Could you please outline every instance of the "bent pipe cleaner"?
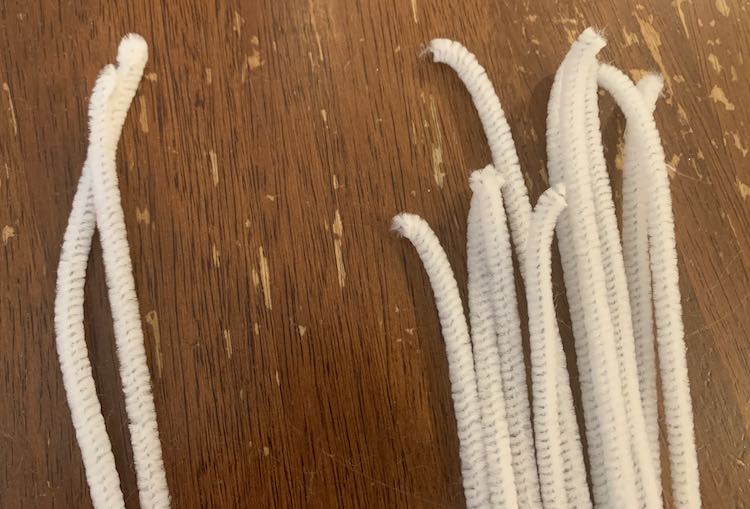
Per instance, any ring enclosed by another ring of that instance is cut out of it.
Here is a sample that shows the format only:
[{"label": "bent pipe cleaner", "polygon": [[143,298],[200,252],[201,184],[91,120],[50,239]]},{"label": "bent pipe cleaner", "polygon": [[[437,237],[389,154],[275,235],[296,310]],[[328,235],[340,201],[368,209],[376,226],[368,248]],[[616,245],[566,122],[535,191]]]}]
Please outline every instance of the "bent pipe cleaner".
[{"label": "bent pipe cleaner", "polygon": [[[410,213],[394,217],[393,229],[411,241],[423,262],[433,288],[446,345],[459,438],[464,487],[468,507],[662,507],[656,369],[660,372],[673,498],[676,508],[700,507],[700,493],[679,291],[674,224],[664,153],[652,114],[663,84],[657,75],[647,75],[636,85],[619,70],[596,59],[606,41],[595,31],[587,28],[574,43],[556,73],[548,104],[547,145],[550,189],[544,192],[532,210],[510,130],[494,87],[474,55],[457,42],[441,39],[432,40],[426,52],[455,70],[471,95],[489,143],[494,165],[470,174],[471,197],[467,233],[469,333],[454,276],[441,245],[424,220]],[[551,282],[551,241],[556,231],[574,334],[582,398],[590,481],[589,487],[564,353],[557,325]],[[608,91],[626,116],[622,240],[619,234],[599,124],[598,86]],[[530,335],[531,393],[533,404],[529,405],[511,253],[511,239],[526,292]]]},{"label": "bent pipe cleaner", "polygon": [[148,55],[147,43],[140,35],[130,34],[122,39],[118,48],[117,65],[107,65],[101,70],[91,95],[89,107],[89,145],[64,237],[58,268],[55,307],[56,344],[67,398],[93,504],[98,508],[123,508],[125,504],[90,365],[83,322],[84,287],[88,260],[95,228],[99,230],[114,328],[120,372],[125,400],[141,507],[152,509],[169,507],[170,501],[147,362],[116,170],[116,150],[128,110],[141,79]]}]

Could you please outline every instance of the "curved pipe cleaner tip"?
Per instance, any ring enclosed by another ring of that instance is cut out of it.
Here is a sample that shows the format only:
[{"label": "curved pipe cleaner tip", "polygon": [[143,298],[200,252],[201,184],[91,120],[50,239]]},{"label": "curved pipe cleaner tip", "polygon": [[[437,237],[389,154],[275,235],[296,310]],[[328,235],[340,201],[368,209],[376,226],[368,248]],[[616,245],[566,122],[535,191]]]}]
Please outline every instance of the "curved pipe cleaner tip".
[{"label": "curved pipe cleaner tip", "polygon": [[401,213],[393,217],[391,225],[391,230],[398,235],[402,237],[411,238],[416,231],[419,224],[424,221],[420,216],[410,213]]},{"label": "curved pipe cleaner tip", "polygon": [[143,37],[135,33],[129,33],[122,38],[118,47],[117,61],[118,66],[143,67],[148,59],[148,45]]}]

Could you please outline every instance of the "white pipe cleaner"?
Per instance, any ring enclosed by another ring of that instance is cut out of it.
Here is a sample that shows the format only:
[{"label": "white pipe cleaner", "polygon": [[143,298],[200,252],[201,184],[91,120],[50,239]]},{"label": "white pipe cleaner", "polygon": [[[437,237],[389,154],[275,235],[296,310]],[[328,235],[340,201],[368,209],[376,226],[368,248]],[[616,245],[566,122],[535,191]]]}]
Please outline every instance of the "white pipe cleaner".
[{"label": "white pipe cleaner", "polygon": [[148,54],[147,44],[139,35],[131,34],[123,38],[118,49],[118,66],[107,65],[101,72],[93,90],[89,108],[90,134],[88,151],[64,237],[58,269],[55,308],[56,342],[64,384],[93,502],[96,508],[124,508],[124,501],[91,370],[83,324],[83,310],[85,274],[94,230],[99,228],[122,381],[134,458],[141,508],[169,508],[169,493],[165,473],[137,300],[115,167],[116,150],[124,121],[141,78]]},{"label": "white pipe cleaner", "polygon": [[[673,220],[664,156],[652,115],[662,84],[660,78],[648,75],[636,86],[618,70],[598,63],[596,55],[606,42],[589,28],[576,40],[557,72],[550,95],[547,123],[548,170],[551,185],[532,212],[510,130],[493,86],[476,58],[456,41],[433,39],[428,49],[436,61],[450,65],[465,84],[479,113],[495,165],[473,173],[470,179],[473,195],[468,219],[467,248],[472,352],[464,348],[463,362],[473,355],[473,369],[451,370],[459,429],[465,420],[466,401],[477,401],[482,430],[482,454],[473,448],[469,456],[465,436],[461,438],[461,455],[469,506],[488,504],[493,507],[586,507],[596,506],[661,508],[662,503],[660,476],[654,324],[659,355],[675,504],[679,507],[700,507],[700,495],[681,314]],[[393,222],[416,245],[433,285],[450,359],[458,327],[466,347],[465,320],[447,258],[426,223],[414,216],[401,214]],[[556,228],[575,340],[592,487],[589,491],[567,367],[557,324],[551,282],[551,241]],[[626,115],[623,233],[621,243],[600,132],[597,83],[611,92]],[[527,296],[530,334],[533,407],[533,437],[506,213]],[[477,476],[475,465],[486,464],[486,477]],[[453,314],[446,313],[446,299],[452,303]],[[474,386],[474,397],[465,393]],[[484,491],[476,482],[486,482]]]},{"label": "white pipe cleaner", "polygon": [[[658,79],[650,78],[638,87],[620,71],[606,64],[599,67],[599,83],[611,93],[624,113],[629,124],[633,124],[626,139],[634,148],[627,154],[635,158],[645,191],[639,197],[642,209],[638,227],[640,232],[643,227],[643,208],[647,209],[645,217],[648,236],[648,256],[651,271],[654,317],[655,323],[643,324],[643,328],[655,326],[670,463],[672,489],[675,506],[683,508],[701,507],[700,491],[693,423],[693,415],[688,376],[682,316],[674,223],[668,177],[663,149],[652,113],[661,87]],[[641,245],[633,256],[642,264],[646,258],[642,247],[643,234],[639,232]],[[641,347],[642,356],[650,360],[652,346],[643,343]],[[651,392],[643,395],[649,409],[654,407]],[[651,391],[650,374],[646,389]],[[641,278],[642,271],[632,277]],[[634,237],[625,240],[636,242]]]},{"label": "white pipe cleaner", "polygon": [[448,362],[460,449],[464,490],[468,508],[488,508],[489,494],[486,465],[485,446],[483,438],[482,421],[471,341],[456,281],[446,255],[439,241],[427,223],[421,217],[411,214],[400,214],[393,219],[392,227],[394,231],[408,239],[415,248],[422,261],[432,286],[442,328]]},{"label": "white pipe cleaner", "polygon": [[511,133],[500,102],[484,69],[473,54],[458,42],[442,39],[434,39],[427,48],[436,62],[445,63],[455,71],[470,93],[480,118],[491,150],[497,181],[494,186],[485,186],[485,194],[490,193],[482,214],[487,269],[493,294],[495,331],[500,352],[501,370],[512,455],[512,461],[520,507],[538,507],[541,503],[538,477],[534,452],[534,440],[530,412],[526,371],[522,346],[522,338],[506,213],[507,209],[514,242],[522,273],[531,209]]}]

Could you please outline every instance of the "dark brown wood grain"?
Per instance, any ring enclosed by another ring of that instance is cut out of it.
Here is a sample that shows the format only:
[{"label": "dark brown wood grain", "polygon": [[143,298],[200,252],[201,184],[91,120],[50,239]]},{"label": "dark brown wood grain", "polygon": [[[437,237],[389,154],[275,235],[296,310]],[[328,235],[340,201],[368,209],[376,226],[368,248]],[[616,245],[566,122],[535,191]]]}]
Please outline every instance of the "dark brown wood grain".
[{"label": "dark brown wood grain", "polygon": [[[114,59],[119,37],[132,30],[142,34],[150,44],[150,61],[124,129],[118,159],[120,183],[169,482],[175,507],[461,507],[463,503],[455,429],[444,349],[429,283],[411,246],[389,233],[389,218],[402,210],[423,214],[443,241],[462,288],[465,284],[465,224],[469,199],[468,172],[489,162],[489,151],[469,97],[451,70],[417,57],[424,44],[436,35],[458,39],[475,52],[494,82],[512,128],[533,201],[545,187],[545,114],[551,78],[574,37],[589,24],[603,29],[609,42],[601,56],[636,75],[655,69],[665,74],[666,91],[655,112],[670,166],[703,497],[706,507],[742,506],[750,501],[748,438],[750,416],[750,130],[747,112],[750,107],[750,7],[743,0],[608,2],[350,1],[279,1],[71,2],[6,0],[0,3],[0,436],[0,507],[79,507],[91,505],[56,358],[53,324],[55,274],[63,232],[85,153],[88,97],[99,68]],[[99,246],[90,259],[86,307],[90,355],[128,506],[138,503]],[[616,152],[624,121],[607,98],[602,100],[603,131],[615,181],[619,181]],[[558,264],[555,269],[561,327],[568,347],[572,341]]]}]

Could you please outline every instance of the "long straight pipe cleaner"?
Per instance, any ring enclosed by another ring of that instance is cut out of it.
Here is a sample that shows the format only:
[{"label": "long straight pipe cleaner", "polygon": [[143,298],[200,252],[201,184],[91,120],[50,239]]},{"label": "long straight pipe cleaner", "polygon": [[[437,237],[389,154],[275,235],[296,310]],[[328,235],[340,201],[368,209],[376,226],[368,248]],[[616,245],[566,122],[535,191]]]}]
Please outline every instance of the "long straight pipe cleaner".
[{"label": "long straight pipe cleaner", "polygon": [[[700,492],[680,301],[674,228],[666,166],[652,111],[663,85],[659,76],[647,75],[636,86],[623,72],[596,60],[606,41],[590,27],[575,41],[556,73],[550,95],[547,120],[548,169],[550,185],[532,210],[509,127],[494,87],[474,55],[456,41],[433,39],[426,51],[455,70],[471,95],[489,143],[494,164],[470,175],[472,197],[467,229],[468,291],[471,332],[469,336],[455,281],[442,246],[420,217],[405,213],[394,218],[394,228],[408,238],[417,249],[433,286],[449,359],[465,489],[468,507],[631,507],[654,508],[663,506],[660,472],[656,346],[662,387],[673,496],[677,508],[700,507]],[[550,248],[556,230],[576,347],[591,483],[589,487],[566,362],[555,315]],[[610,92],[626,116],[622,242],[619,235],[599,124],[598,85]],[[528,305],[533,413],[530,408],[511,252],[511,238],[518,260]]]},{"label": "long straight pipe cleaner", "polygon": [[120,370],[124,391],[141,508],[168,508],[170,503],[142,331],[115,165],[117,146],[128,110],[141,79],[148,55],[147,43],[139,36],[131,33],[123,38],[118,49],[117,66],[105,65],[97,79],[89,105],[89,146],[65,234],[58,266],[55,311],[56,344],[67,398],[94,506],[98,508],[124,508],[124,500],[91,369],[83,324],[83,309],[85,276],[94,230],[99,227]]}]

